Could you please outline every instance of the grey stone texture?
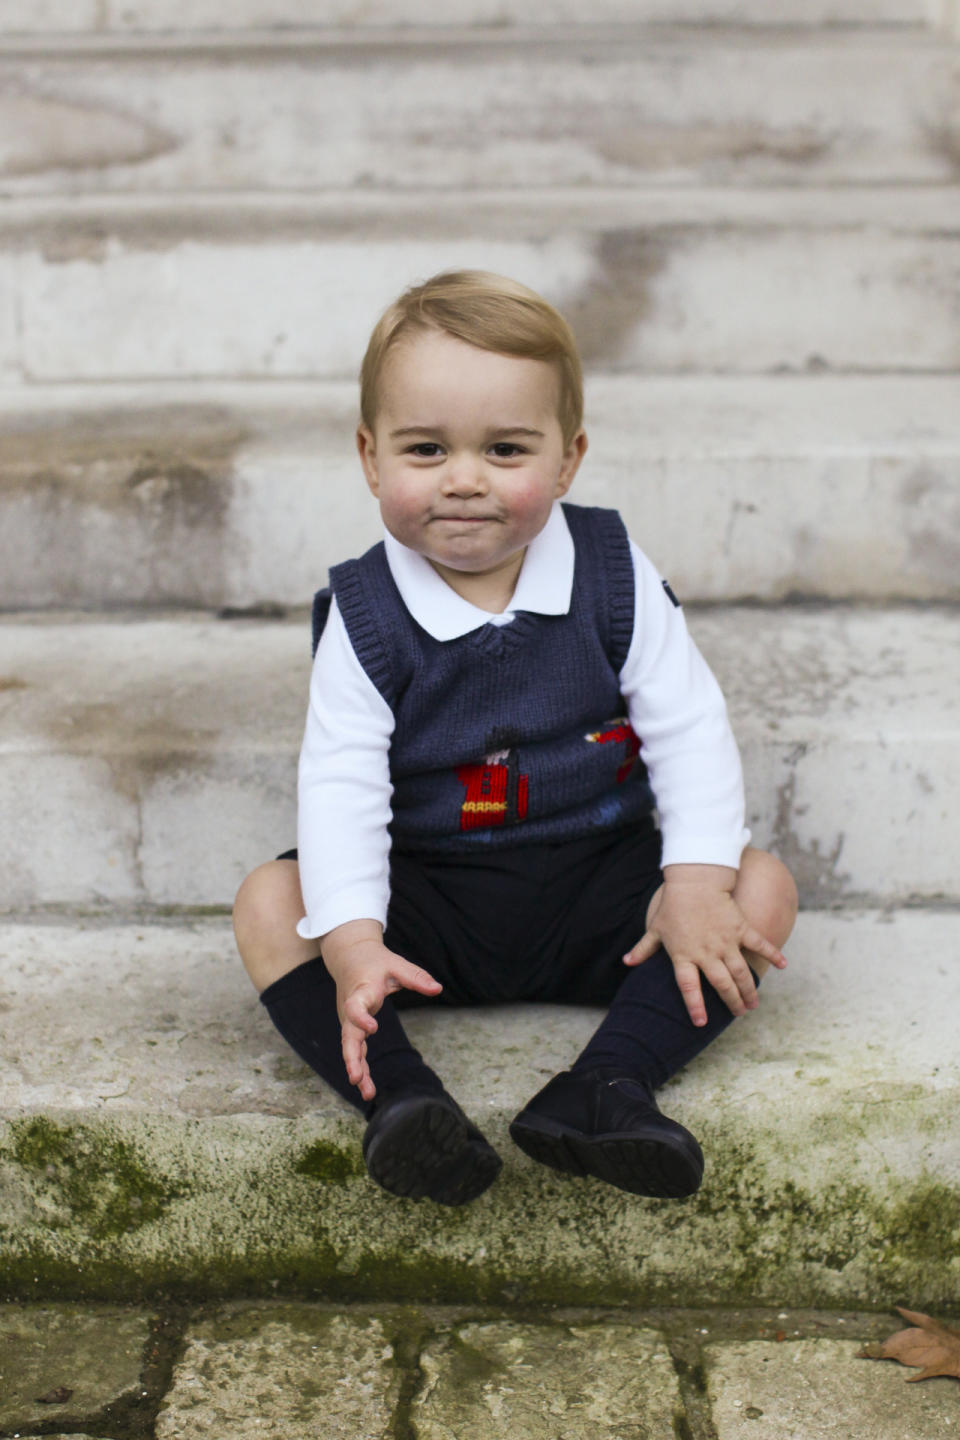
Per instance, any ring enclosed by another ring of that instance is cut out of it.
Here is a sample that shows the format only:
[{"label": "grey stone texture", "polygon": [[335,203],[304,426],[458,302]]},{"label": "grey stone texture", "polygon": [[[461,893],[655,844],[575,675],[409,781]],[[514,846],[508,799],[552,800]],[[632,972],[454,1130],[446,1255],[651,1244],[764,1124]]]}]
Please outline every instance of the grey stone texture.
[{"label": "grey stone texture", "polygon": [[[362,479],[353,444],[358,400],[353,382],[274,387],[261,382],[194,385],[172,382],[163,386],[34,387],[28,396],[0,392],[0,603],[5,608],[304,605],[334,561],[363,551],[379,534],[379,515]],[[960,381],[951,377],[631,377],[593,374],[586,383],[589,451],[570,498],[582,504],[613,505],[686,602],[746,599],[957,600],[960,596]]]},{"label": "grey stone texture", "polygon": [[[149,1314],[115,1308],[57,1304],[28,1305],[0,1304],[0,1430],[8,1434],[14,1429],[64,1419],[81,1420],[140,1390],[149,1333]],[[68,1392],[60,1402],[52,1397],[61,1392]]]},{"label": "grey stone texture", "polygon": [[185,1352],[174,1373],[173,1382],[158,1414],[156,1440],[191,1440],[205,1435],[217,1440],[247,1440],[269,1434],[297,1440],[390,1440],[399,1391],[399,1377],[386,1331],[378,1318],[330,1315],[299,1305],[267,1310],[233,1309],[188,1330]]},{"label": "grey stone texture", "polygon": [[642,185],[589,192],[548,189],[539,197],[519,178],[524,194],[436,192],[427,211],[403,192],[237,198],[182,194],[161,207],[153,196],[80,199],[63,207],[37,198],[9,202],[0,222],[0,366],[9,382],[110,384],[182,379],[352,380],[377,313],[415,277],[466,265],[512,274],[541,291],[570,318],[589,369],[633,374],[952,373],[960,362],[960,348],[951,310],[960,245],[960,199],[954,186],[934,184],[913,188],[907,205],[898,187],[882,188]]},{"label": "grey stone texture", "polygon": [[412,1405],[413,1432],[419,1440],[488,1440],[491,1435],[549,1440],[631,1440],[675,1440],[675,1421],[682,1408],[675,1370],[668,1350],[657,1333],[611,1322],[600,1325],[540,1326],[505,1321],[458,1326],[433,1342],[421,1355],[422,1385]]},{"label": "grey stone texture", "polygon": [[507,1138],[508,1122],[529,1096],[579,1052],[601,1012],[566,1007],[518,1006],[459,1013],[414,1011],[404,1019],[412,1038],[503,1155],[505,1169],[493,1189],[463,1211],[396,1200],[370,1182],[359,1155],[363,1121],[289,1053],[260,1008],[235,955],[227,919],[122,926],[76,922],[5,926],[0,937],[8,1041],[0,1060],[0,1280],[19,1294],[40,1283],[75,1294],[139,1293],[143,1288],[218,1294],[314,1286],[326,1294],[550,1303],[683,1303],[747,1301],[880,1305],[907,1295],[917,1307],[952,1304],[960,1274],[955,1237],[960,1218],[960,1180],[957,926],[952,912],[804,913],[788,950],[789,969],[764,981],[759,1011],[737,1024],[662,1092],[662,1108],[698,1133],[708,1157],[704,1188],[689,1202],[649,1202],[600,1184],[555,1175],[520,1155]]},{"label": "grey stone texture", "polygon": [[[209,32],[284,31],[334,27],[467,26],[529,26],[532,7],[521,0],[448,0],[441,11],[429,0],[271,0],[121,0],[36,0],[27,8],[18,0],[0,0],[0,32],[13,37],[60,32],[93,35]],[[656,23],[679,24],[728,23],[759,25],[915,25],[940,18],[938,4],[916,0],[598,0],[587,12],[578,0],[538,0],[534,12],[539,23],[584,25]]]},{"label": "grey stone texture", "polygon": [[[160,1308],[161,1355],[131,1402],[115,1363],[119,1334],[135,1349],[146,1318],[105,1306],[4,1306],[1,1323],[4,1338],[0,1424],[5,1435],[37,1440],[62,1423],[52,1440],[124,1435],[169,1440],[247,1440],[267,1434],[303,1440],[527,1440],[829,1440],[948,1440],[956,1434],[958,1393],[955,1379],[906,1384],[916,1370],[857,1358],[862,1345],[888,1336],[899,1326],[896,1317],[858,1313],[708,1308],[691,1310],[499,1309],[264,1301]],[[48,1405],[38,1420],[32,1392],[79,1361],[87,1386],[69,1413]],[[50,1363],[31,1371],[30,1347],[42,1345]],[[113,1329],[127,1315],[128,1331]]]},{"label": "grey stone texture", "polygon": [[637,26],[625,30],[583,29],[572,34],[531,25],[504,47],[499,26],[457,32],[397,29],[385,44],[372,34],[276,35],[264,44],[230,45],[215,51],[175,37],[164,44],[5,54],[0,60],[5,129],[11,138],[0,160],[4,188],[11,194],[68,193],[96,187],[99,191],[248,191],[415,187],[428,190],[613,186],[643,183],[718,185],[952,183],[957,140],[956,78],[949,51],[939,37],[875,30],[865,34],[803,30],[782,32],[777,41],[716,28],[660,34]]},{"label": "grey stone texture", "polygon": [[941,1379],[906,1386],[905,1379],[914,1373],[891,1363],[868,1362],[856,1357],[860,1346],[851,1341],[823,1340],[754,1341],[739,1345],[710,1347],[707,1363],[717,1440],[838,1440],[916,1437],[921,1440],[955,1440],[960,1424],[960,1395],[957,1380]]},{"label": "grey stone texture", "polygon": [[[294,842],[295,769],[305,710],[310,660],[308,624],[177,615],[160,618],[14,617],[0,624],[0,806],[19,821],[0,838],[7,906],[138,904],[189,906],[229,906],[245,873]],[[960,670],[942,663],[957,643],[952,609],[784,607],[711,610],[691,616],[691,629],[722,684],[744,757],[749,817],[756,845],[775,846],[796,869],[805,903],[889,904],[958,898],[951,796],[960,780]],[[903,827],[923,807],[924,846],[903,846]],[[85,841],[78,847],[72,824],[83,816]]]}]

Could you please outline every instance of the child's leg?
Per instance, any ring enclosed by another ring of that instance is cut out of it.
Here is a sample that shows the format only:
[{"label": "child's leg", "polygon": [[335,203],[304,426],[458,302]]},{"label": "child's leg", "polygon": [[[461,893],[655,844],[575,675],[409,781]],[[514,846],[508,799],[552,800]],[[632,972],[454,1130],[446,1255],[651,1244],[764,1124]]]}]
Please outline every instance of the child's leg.
[{"label": "child's leg", "polygon": [[[702,983],[708,1024],[696,1028],[690,1019],[668,955],[662,950],[626,974],[606,1017],[570,1071],[556,1077],[530,1103],[511,1125],[512,1138],[534,1158],[561,1170],[597,1176],[634,1193],[677,1196],[692,1193],[699,1185],[704,1164],[695,1137],[658,1111],[651,1092],[728,1027],[734,1017],[708,982]],[[770,855],[752,849],[745,852],[734,895],[749,921],[778,947],[787,940],[796,916],[796,889],[787,868]],[[762,957],[748,952],[747,958],[758,977],[769,965]],[[652,898],[647,915],[653,916],[660,892]]]},{"label": "child's leg", "polygon": [[[608,1014],[572,1068],[577,1071],[613,1066],[658,1088],[732,1023],[734,1016],[706,980],[702,985],[708,1020],[703,1028],[692,1025],[668,955],[662,948],[649,960],[628,971]],[[773,856],[749,847],[744,853],[733,895],[749,922],[779,948],[791,934],[797,911],[796,887],[787,868]],[[745,953],[757,979],[769,968],[769,962],[757,953]],[[660,898],[660,889],[651,900],[647,920],[653,917]]]},{"label": "child's leg", "polygon": [[347,1077],[341,1049],[341,1030],[336,1001],[336,985],[317,953],[317,941],[299,938],[295,926],[304,912],[296,860],[282,859],[258,867],[242,884],[234,906],[234,927],[241,958],[277,1030],[298,1055],[343,1098],[364,1111],[369,1121],[364,1141],[364,1155],[371,1173],[386,1189],[415,1199],[425,1195],[447,1205],[465,1203],[486,1189],[501,1168],[499,1158],[443,1088],[442,1083],[410,1043],[389,1000],[378,1014],[378,1030],[368,1040],[368,1060],[378,1094],[366,1105]]}]

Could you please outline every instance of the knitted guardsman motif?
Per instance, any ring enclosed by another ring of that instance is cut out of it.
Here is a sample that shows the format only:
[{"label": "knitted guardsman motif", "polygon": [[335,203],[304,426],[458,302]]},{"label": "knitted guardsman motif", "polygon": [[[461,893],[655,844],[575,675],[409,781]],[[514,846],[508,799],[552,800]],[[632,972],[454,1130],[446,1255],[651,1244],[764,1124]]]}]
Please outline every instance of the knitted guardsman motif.
[{"label": "knitted guardsman motif", "polygon": [[520,822],[527,815],[529,788],[529,775],[519,773],[516,754],[508,750],[486,756],[482,764],[462,766],[457,769],[457,776],[468,792],[461,807],[460,826],[461,831]]},{"label": "knitted guardsman motif", "polygon": [[[614,511],[563,505],[576,553],[570,611],[562,616],[519,611],[508,625],[485,624],[454,640],[438,641],[419,626],[402,602],[381,544],[330,571],[332,588],[354,653],[395,716],[389,754],[392,797],[391,841],[406,850],[469,851],[478,847],[565,840],[628,827],[651,815],[654,803],[640,755],[640,740],[623,717],[626,706],[618,681],[633,635],[635,601],[633,563],[623,523]],[[330,597],[322,591],[314,603],[315,638],[321,631]]]},{"label": "knitted guardsman motif", "polygon": [[588,742],[602,744],[616,743],[625,745],[625,757],[617,772],[617,781],[620,785],[628,778],[638,758],[640,749],[640,740],[633,729],[627,717],[619,717],[610,721],[600,730],[590,733],[585,737]]}]

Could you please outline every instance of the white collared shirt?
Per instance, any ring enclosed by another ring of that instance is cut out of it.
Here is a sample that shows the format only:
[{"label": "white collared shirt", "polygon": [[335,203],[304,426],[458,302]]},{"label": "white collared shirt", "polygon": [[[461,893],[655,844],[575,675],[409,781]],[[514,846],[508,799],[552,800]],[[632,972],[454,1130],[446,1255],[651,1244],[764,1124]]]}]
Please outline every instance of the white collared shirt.
[{"label": "white collared shirt", "polygon": [[[395,717],[355,655],[334,597],[315,658],[299,773],[298,842],[300,877],[306,914],[296,929],[303,938],[319,937],[349,920],[370,918],[385,924],[388,903],[391,802],[389,751]],[[709,863],[737,868],[750,832],[744,829],[743,771],[718,684],[689,636],[681,609],[672,603],[655,568],[631,540],[636,596],[633,638],[618,680],[656,799],[663,838],[663,863]],[[557,615],[569,612],[574,574],[574,545],[562,508],[556,503],[544,528],[528,546],[509,610],[499,614],[485,612],[454,592],[424,557],[385,533],[386,559],[403,601],[415,621],[439,642],[458,638],[488,623],[508,625],[520,611]]]}]

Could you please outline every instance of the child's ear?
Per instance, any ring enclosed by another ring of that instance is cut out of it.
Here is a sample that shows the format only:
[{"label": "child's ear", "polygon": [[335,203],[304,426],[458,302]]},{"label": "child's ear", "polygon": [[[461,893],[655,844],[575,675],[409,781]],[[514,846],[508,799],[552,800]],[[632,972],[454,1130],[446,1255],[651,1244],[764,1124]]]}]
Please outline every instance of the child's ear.
[{"label": "child's ear", "polygon": [[375,497],[379,494],[379,485],[374,434],[364,423],[357,428],[356,439],[357,449],[368,486]]},{"label": "child's ear", "polygon": [[574,436],[564,452],[558,477],[556,491],[557,497],[564,495],[570,487],[588,447],[588,440],[585,430],[581,428]]}]

